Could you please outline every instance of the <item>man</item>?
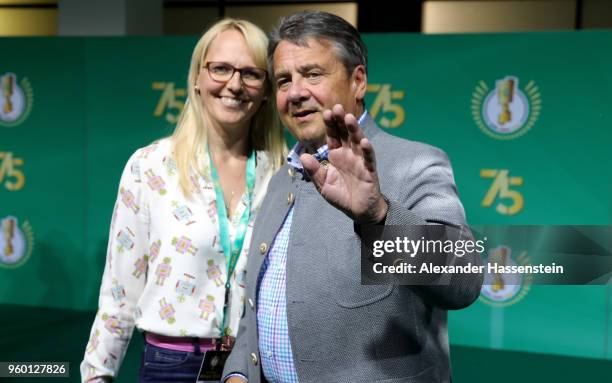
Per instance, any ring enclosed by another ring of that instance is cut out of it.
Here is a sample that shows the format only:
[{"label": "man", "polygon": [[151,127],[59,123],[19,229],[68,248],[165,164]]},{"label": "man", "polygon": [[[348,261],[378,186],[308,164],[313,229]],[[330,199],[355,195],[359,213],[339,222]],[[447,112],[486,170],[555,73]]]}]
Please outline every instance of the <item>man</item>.
[{"label": "man", "polygon": [[[363,106],[367,85],[367,51],[357,31],[343,19],[323,12],[301,12],[283,20],[272,34],[268,52],[276,91],[276,102],[282,121],[298,141],[289,156],[288,162],[272,179],[255,226],[247,269],[247,305],[235,346],[224,368],[227,382],[373,382],[427,382],[450,381],[449,349],[447,335],[446,310],[466,307],[478,297],[482,281],[480,277],[455,275],[447,284],[436,286],[360,285],[360,227],[368,224],[401,225],[465,224],[463,208],[457,196],[450,165],[444,153],[430,146],[393,137],[380,130]],[[465,255],[459,263],[480,262],[471,255]]]}]

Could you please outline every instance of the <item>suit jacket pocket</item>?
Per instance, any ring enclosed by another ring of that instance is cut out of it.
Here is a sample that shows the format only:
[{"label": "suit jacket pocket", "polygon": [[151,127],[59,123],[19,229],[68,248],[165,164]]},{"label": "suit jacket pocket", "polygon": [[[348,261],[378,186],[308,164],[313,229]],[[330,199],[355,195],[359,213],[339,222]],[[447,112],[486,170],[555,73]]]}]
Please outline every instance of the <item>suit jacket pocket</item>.
[{"label": "suit jacket pocket", "polygon": [[149,344],[145,344],[144,359],[144,365],[149,368],[172,368],[180,366],[188,360],[190,356],[190,352],[179,351],[167,349]]},{"label": "suit jacket pocket", "polygon": [[337,304],[344,308],[357,308],[376,303],[390,296],[394,289],[394,285],[361,285],[361,243],[357,237],[338,240],[335,247],[326,249],[329,267],[328,268],[328,276],[330,280],[330,285]]}]

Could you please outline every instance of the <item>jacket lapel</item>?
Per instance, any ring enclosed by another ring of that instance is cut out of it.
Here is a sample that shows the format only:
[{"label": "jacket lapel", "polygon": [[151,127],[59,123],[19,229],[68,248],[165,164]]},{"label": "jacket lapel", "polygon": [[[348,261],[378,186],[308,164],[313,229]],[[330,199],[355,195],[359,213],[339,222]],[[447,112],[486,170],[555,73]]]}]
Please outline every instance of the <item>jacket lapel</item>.
[{"label": "jacket lapel", "polygon": [[289,167],[286,163],[273,177],[269,184],[267,193],[262,204],[255,223],[255,227],[249,251],[249,256],[247,268],[248,278],[252,282],[248,284],[252,290],[248,292],[249,296],[257,298],[256,291],[257,279],[259,275],[263,261],[272,246],[274,238],[280,229],[293,202],[293,198],[289,195],[295,195],[295,177],[289,173]]}]

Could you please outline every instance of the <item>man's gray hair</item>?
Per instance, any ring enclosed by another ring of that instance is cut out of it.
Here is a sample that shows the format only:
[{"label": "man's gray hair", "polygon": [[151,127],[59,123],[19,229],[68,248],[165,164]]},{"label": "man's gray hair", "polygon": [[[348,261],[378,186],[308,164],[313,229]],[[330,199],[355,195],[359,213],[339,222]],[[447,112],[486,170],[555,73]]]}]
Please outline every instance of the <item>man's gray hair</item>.
[{"label": "man's gray hair", "polygon": [[[282,18],[279,23],[271,32],[269,37],[268,54],[270,69],[273,69],[273,55],[278,44],[283,40],[299,46],[306,47],[309,39],[313,39],[319,41],[323,40],[329,42],[337,55],[343,63],[349,77],[357,65],[363,65],[367,69],[367,49],[360,36],[359,32],[349,23],[340,17],[329,13],[318,11],[304,11]],[[273,70],[269,70],[272,75]]]}]

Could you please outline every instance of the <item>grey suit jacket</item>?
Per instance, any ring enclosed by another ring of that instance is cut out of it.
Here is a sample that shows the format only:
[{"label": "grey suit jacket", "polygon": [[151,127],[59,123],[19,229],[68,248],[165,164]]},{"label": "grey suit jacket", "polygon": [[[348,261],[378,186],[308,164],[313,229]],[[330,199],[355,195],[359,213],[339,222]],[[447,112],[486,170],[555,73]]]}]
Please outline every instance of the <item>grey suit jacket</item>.
[{"label": "grey suit jacket", "polygon": [[[471,304],[479,295],[482,279],[465,274],[454,276],[447,286],[432,286],[360,285],[360,242],[352,220],[324,200],[310,182],[303,181],[300,175],[292,176],[286,164],[273,177],[255,224],[247,268],[247,306],[239,328],[236,344],[226,364],[224,374],[239,372],[246,376],[250,383],[263,382],[258,344],[257,319],[257,280],[263,261],[292,204],[294,209],[286,265],[286,295],[288,328],[295,366],[300,383],[342,382],[434,382],[450,380],[449,348],[447,330],[447,310],[463,308]],[[451,167],[446,155],[440,150],[427,145],[396,138],[380,130],[368,115],[362,127],[375,149],[381,189],[390,201],[385,225],[402,225],[436,223],[465,224],[464,210],[458,198]],[[479,264],[478,256],[468,255],[458,262]]]}]

